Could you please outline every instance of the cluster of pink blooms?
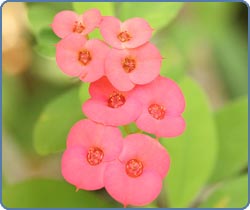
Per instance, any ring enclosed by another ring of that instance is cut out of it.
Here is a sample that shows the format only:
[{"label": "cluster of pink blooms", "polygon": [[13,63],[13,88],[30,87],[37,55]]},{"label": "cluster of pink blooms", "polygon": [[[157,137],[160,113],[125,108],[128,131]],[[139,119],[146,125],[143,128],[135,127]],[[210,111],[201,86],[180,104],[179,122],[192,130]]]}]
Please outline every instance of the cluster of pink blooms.
[{"label": "cluster of pink blooms", "polygon": [[[76,77],[85,82],[91,82],[89,89],[91,98],[84,103],[82,107],[83,113],[90,119],[85,119],[78,122],[71,128],[67,141],[67,146],[62,158],[62,174],[64,178],[78,189],[91,190],[96,190],[104,187],[113,198],[124,205],[145,205],[153,201],[160,193],[162,186],[162,181],[169,171],[170,158],[165,148],[156,140],[160,137],[174,137],[180,135],[185,130],[185,122],[181,115],[185,107],[185,102],[182,92],[175,82],[159,75],[162,61],[162,57],[156,47],[149,41],[153,30],[143,18],[132,18],[122,22],[114,17],[101,15],[97,9],[90,9],[80,16],[71,11],[62,11],[55,16],[52,25],[53,32],[62,39],[56,46],[56,61],[61,70],[69,76]],[[132,123],[133,121],[140,130],[155,135],[156,139],[141,133],[129,134],[124,138],[118,127]],[[88,34],[98,27],[104,40],[88,39]]]}]

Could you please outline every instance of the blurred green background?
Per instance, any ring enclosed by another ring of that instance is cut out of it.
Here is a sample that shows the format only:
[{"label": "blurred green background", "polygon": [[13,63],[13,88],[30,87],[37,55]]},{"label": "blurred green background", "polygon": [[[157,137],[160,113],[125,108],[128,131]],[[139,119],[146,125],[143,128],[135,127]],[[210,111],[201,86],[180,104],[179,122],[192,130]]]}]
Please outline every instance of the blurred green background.
[{"label": "blurred green background", "polygon": [[[97,8],[105,15],[114,15],[122,20],[135,16],[145,18],[155,30],[152,40],[160,50],[164,58],[161,74],[177,81],[184,93],[187,105],[184,115],[187,125],[186,132],[180,137],[160,140],[170,153],[172,162],[169,174],[164,181],[164,186],[159,198],[146,207],[207,207],[211,208],[242,207],[246,205],[248,200],[247,151],[248,143],[248,94],[247,23],[248,10],[246,4],[230,2],[204,3],[111,3],[15,3],[7,2],[2,9],[3,40],[2,103],[2,194],[3,204],[8,207],[123,207],[117,203],[103,190],[94,192],[80,191],[76,193],[74,187],[64,181],[60,172],[60,160],[62,152],[65,148],[66,137],[70,128],[75,122],[84,117],[81,111],[81,105],[88,97],[88,85],[63,75],[56,65],[54,44],[59,40],[53,33],[49,25],[57,12],[63,10],[72,10],[81,13],[90,8]],[[90,38],[102,38],[97,30],[90,34]]]}]

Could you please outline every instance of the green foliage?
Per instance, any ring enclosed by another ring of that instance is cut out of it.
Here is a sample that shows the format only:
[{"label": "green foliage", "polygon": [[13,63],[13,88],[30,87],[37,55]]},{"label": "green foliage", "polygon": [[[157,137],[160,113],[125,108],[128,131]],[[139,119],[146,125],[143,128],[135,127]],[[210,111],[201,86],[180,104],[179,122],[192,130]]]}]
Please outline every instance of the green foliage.
[{"label": "green foliage", "polygon": [[114,204],[106,200],[99,195],[95,193],[81,190],[75,193],[75,187],[63,181],[53,180],[40,179],[31,180],[22,182],[14,185],[6,186],[3,190],[3,203],[6,207],[11,208],[79,208],[94,207],[99,208],[116,207]]},{"label": "green foliage", "polygon": [[101,34],[99,29],[95,29],[90,33],[88,35],[90,40],[91,39],[98,39],[103,40],[103,38]]},{"label": "green foliage", "polygon": [[137,127],[135,123],[133,123],[123,126],[121,126],[119,127],[121,132],[122,132],[123,137],[125,137],[130,134],[140,132],[140,131]]},{"label": "green foliage", "polygon": [[[241,13],[245,9],[247,13],[247,6],[239,2],[228,2],[226,5],[225,2],[221,2],[211,3],[213,2],[205,3],[200,3],[192,4],[193,13],[196,15],[196,23],[191,23],[200,29],[203,28],[197,33],[202,33],[202,36],[207,37],[211,43],[210,44],[213,50],[215,60],[219,66],[218,71],[219,75],[222,79],[231,97],[236,98],[243,95],[247,94],[248,80],[248,62],[247,55],[248,57],[247,44],[247,34],[243,34],[238,27],[240,26],[237,12],[241,7]],[[207,27],[202,27],[203,24]],[[210,15],[215,14],[217,15]],[[246,25],[247,28],[247,22]]]},{"label": "green foliage", "polygon": [[85,12],[87,10],[95,8],[99,10],[103,16],[114,16],[114,3],[112,2],[74,2],[73,4],[73,8],[77,13],[81,14]]},{"label": "green foliage", "polygon": [[50,45],[36,44],[38,45],[34,46],[34,49],[40,56],[45,57],[55,57],[56,50],[55,47],[56,46]]},{"label": "green foliage", "polygon": [[90,98],[89,89],[89,83],[82,83],[79,90],[79,96],[80,100],[82,103],[86,101],[86,100]]},{"label": "green foliage", "polygon": [[169,35],[166,30],[162,30],[157,33],[153,36],[152,42],[158,47],[163,58],[162,63],[161,70],[160,74],[164,76],[172,79],[176,81],[180,80],[185,74],[187,70],[187,65],[184,54],[178,47],[176,44],[175,40],[170,36]]},{"label": "green foliage", "polygon": [[57,42],[58,43],[60,39],[56,36],[50,27],[44,27],[39,31],[37,37],[36,35],[37,40],[37,44],[34,48],[37,52],[38,53],[42,56],[50,57],[54,57],[55,55],[56,50],[55,46]]},{"label": "green foliage", "polygon": [[239,173],[242,170],[247,167],[248,153],[247,146],[248,148],[248,100],[247,96],[233,102],[229,104],[220,110],[215,113],[215,116],[218,133],[219,141],[219,145],[218,158],[211,181],[213,182],[228,178]]},{"label": "green foliage", "polygon": [[62,72],[58,66],[57,65],[55,58],[48,59],[42,56],[40,56],[37,54],[35,55],[34,56],[34,62],[35,60],[33,67],[31,71],[34,75],[39,77],[48,82],[57,86],[67,86],[79,82],[79,79],[74,77],[70,77]]},{"label": "green foliage", "polygon": [[217,150],[217,141],[214,120],[206,96],[199,86],[192,80],[187,77],[180,81],[180,86],[183,91],[186,101],[186,109],[184,115],[186,123],[186,131],[179,137],[168,139],[161,139],[161,143],[165,146],[170,155],[172,164],[170,168],[169,174],[166,178],[164,184],[164,190],[167,192],[169,205],[171,207],[181,207],[181,208],[189,206],[190,204],[200,191],[211,175],[216,160]]},{"label": "green foliage", "polygon": [[49,103],[41,114],[35,126],[34,133],[34,145],[37,153],[41,155],[45,155],[53,153],[60,152],[64,150],[66,146],[66,139],[69,131],[73,124],[84,117],[81,110],[81,103],[79,99],[79,88],[73,88],[64,94],[55,99]]},{"label": "green foliage", "polygon": [[48,2],[44,3],[38,2],[36,3],[29,3],[28,6],[28,18],[30,25],[32,31],[36,34],[37,34],[44,28],[45,28],[49,27],[52,22],[53,18],[54,18],[55,14],[62,10],[71,10],[72,8],[71,3],[66,2],[62,3],[63,2],[57,3]]},{"label": "green foliage", "polygon": [[223,183],[208,197],[206,201],[199,206],[199,207],[206,208],[245,208],[248,202],[248,177],[249,176],[246,175],[239,177],[229,181]]},{"label": "green foliage", "polygon": [[[70,84],[77,83],[75,82],[80,81],[77,78],[69,77],[61,71],[57,65],[55,58],[47,58],[43,56],[40,56],[39,51],[38,53],[34,53],[33,58],[33,62],[31,69],[32,76],[33,75],[42,79],[51,84],[58,86],[66,86]],[[54,50],[54,45],[53,48]]]},{"label": "green foliage", "polygon": [[158,30],[168,25],[177,15],[182,7],[183,3],[179,2],[178,3],[168,2],[152,2],[148,3],[142,2],[122,2],[119,9],[118,17],[123,21],[129,18],[140,17],[146,19],[154,30]]},{"label": "green foliage", "polygon": [[215,39],[214,47],[215,51],[215,56],[220,67],[220,76],[223,77],[225,84],[230,96],[234,98],[247,94],[248,84],[248,51],[246,39],[237,33],[234,28],[234,30],[227,30],[227,34],[230,34],[230,36],[225,36],[225,33],[219,37]]},{"label": "green foliage", "polygon": [[6,131],[10,132],[13,138],[20,146],[27,151],[31,152],[33,151],[32,142],[32,132],[36,121],[43,107],[47,102],[61,91],[61,89],[48,83],[44,83],[41,81],[31,77],[30,75],[26,75],[26,77],[10,77],[3,74],[3,91],[2,89],[3,97],[3,120],[4,126],[3,126]]},{"label": "green foliage", "polygon": [[30,25],[31,30],[32,30],[36,38],[37,44],[34,49],[41,55],[47,57],[55,57],[55,48],[54,44],[56,44],[59,40],[59,38],[55,35],[50,27],[51,22],[52,23],[53,19],[56,14],[57,13],[62,10],[71,10],[72,6],[71,7],[71,3],[65,3],[29,3],[28,6],[28,18]]},{"label": "green foliage", "polygon": [[41,44],[46,44],[50,45],[49,44],[54,46],[60,39],[61,38],[57,37],[51,29],[50,27],[46,27],[42,28],[39,32],[37,37],[37,41]]}]

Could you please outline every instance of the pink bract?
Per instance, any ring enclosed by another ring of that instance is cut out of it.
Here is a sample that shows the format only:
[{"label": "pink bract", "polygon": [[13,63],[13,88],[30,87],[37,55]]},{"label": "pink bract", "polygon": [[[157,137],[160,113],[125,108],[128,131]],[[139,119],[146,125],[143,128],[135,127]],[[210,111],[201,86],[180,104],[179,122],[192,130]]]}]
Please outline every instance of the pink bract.
[{"label": "pink bract", "polygon": [[127,49],[121,50],[115,49],[111,49],[105,60],[105,73],[108,78],[114,87],[121,91],[127,91],[132,89],[137,84],[146,84],[150,82],[156,78],[159,74],[162,61],[162,58],[157,48],[152,44],[148,43],[135,49]]},{"label": "pink bract", "polygon": [[56,14],[52,23],[52,28],[54,32],[58,37],[63,38],[72,33],[77,33],[82,35],[86,35],[92,31],[97,27],[98,27],[102,17],[98,9],[90,9],[83,14],[79,15],[72,11],[62,11]]},{"label": "pink bract", "polygon": [[107,125],[118,126],[128,124],[132,122],[140,115],[141,111],[141,105],[138,101],[137,98],[131,97],[131,91],[125,92],[120,91],[113,87],[110,83],[106,77],[102,77],[101,79],[95,82],[91,83],[89,90],[91,97],[92,98],[88,100],[83,104],[82,109],[85,115],[92,120]]},{"label": "pink bract", "polygon": [[136,121],[137,126],[141,129],[147,132],[154,134],[158,137],[174,137],[179,135],[183,133],[185,129],[185,122],[181,115],[185,108],[185,100],[181,90],[175,82],[170,79],[159,76],[154,81],[149,84],[141,86],[136,87],[133,93],[136,98],[141,102],[143,109],[141,114]]},{"label": "pink bract", "polygon": [[129,19],[122,23],[120,20],[114,17],[106,16],[108,17],[104,17],[100,24],[100,31],[104,39],[107,43],[113,47],[118,49],[131,48],[135,48],[140,46],[148,42],[152,35],[152,31],[153,31],[149,24],[143,19],[141,18],[133,18]]},{"label": "pink bract", "polygon": [[108,46],[103,42],[99,40],[95,39],[90,40],[86,40],[86,38],[78,34],[71,34],[60,41],[56,46],[56,60],[58,65],[63,72],[69,76],[75,77],[79,77],[82,81],[87,82],[92,82],[98,79],[104,75],[104,62],[106,55],[110,50]]},{"label": "pink bract", "polygon": [[104,182],[106,190],[112,197],[125,206],[130,205],[135,205],[140,206],[145,205],[153,201],[160,193],[162,185],[162,180],[166,175],[169,169],[170,163],[170,159],[168,154],[164,148],[160,144],[160,143],[148,136],[141,134],[133,134],[128,136],[124,139],[122,152],[119,157],[119,161],[115,161],[108,165],[104,173]]},{"label": "pink bract", "polygon": [[104,186],[103,179],[105,169],[108,164],[113,161],[116,160],[122,148],[122,137],[120,132],[118,128],[98,124],[90,120],[81,120],[72,127],[68,136],[67,143],[67,148],[63,155],[62,160],[62,174],[65,179],[70,183],[74,185],[79,189],[92,190],[100,189]]}]

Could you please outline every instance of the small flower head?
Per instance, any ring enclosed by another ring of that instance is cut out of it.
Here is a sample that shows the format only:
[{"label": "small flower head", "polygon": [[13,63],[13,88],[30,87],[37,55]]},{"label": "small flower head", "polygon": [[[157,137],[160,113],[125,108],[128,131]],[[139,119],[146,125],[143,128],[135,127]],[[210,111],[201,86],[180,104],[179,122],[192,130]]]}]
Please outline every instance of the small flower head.
[{"label": "small flower head", "polygon": [[56,46],[56,60],[58,65],[62,71],[66,74],[70,76],[79,77],[82,81],[87,82],[92,82],[98,79],[104,75],[104,62],[106,55],[110,49],[106,44],[99,40],[94,39],[88,40],[83,36],[79,34],[71,34],[60,41]]},{"label": "small flower head", "polygon": [[77,33],[82,35],[86,35],[92,31],[97,27],[98,27],[102,17],[98,9],[90,9],[83,14],[79,15],[71,11],[62,11],[56,14],[56,16],[55,16],[52,24],[52,28],[54,32],[58,37],[63,38],[72,33]]},{"label": "small flower head", "polygon": [[70,183],[74,185],[79,189],[92,190],[101,189],[104,185],[103,180],[104,172],[108,163],[115,160],[119,155],[122,148],[122,137],[120,132],[118,128],[111,127],[98,124],[89,120],[81,120],[72,127],[68,136],[67,143],[67,148],[63,155],[62,160],[62,174],[65,179]]},{"label": "small flower head", "polygon": [[152,30],[148,23],[143,19],[141,18],[133,18],[129,19],[122,23],[117,18],[113,17],[104,17],[100,25],[100,30],[103,37],[106,42],[113,47],[118,49],[131,48],[135,48],[140,46],[148,42],[152,34]]},{"label": "small flower head", "polygon": [[154,134],[158,137],[174,137],[180,135],[185,129],[185,122],[181,115],[183,113],[185,106],[185,102],[184,97],[180,89],[176,83],[170,79],[159,76],[152,82],[146,85],[136,87],[133,93],[136,98],[141,102],[143,109],[141,114],[136,121],[137,126],[141,129],[147,132]]},{"label": "small flower head", "polygon": [[89,90],[91,97],[89,100],[84,103],[82,108],[85,115],[89,118],[97,122],[102,123],[106,125],[110,125],[115,126],[124,125],[134,121],[140,114],[141,110],[141,106],[136,98],[131,97],[131,91],[127,92],[123,92],[118,90],[112,86],[106,77],[102,77],[101,79],[91,84]]},{"label": "small flower head", "polygon": [[125,91],[131,90],[137,84],[146,84],[150,82],[156,78],[159,74],[162,61],[162,57],[157,49],[153,44],[148,43],[135,49],[127,49],[121,50],[115,49],[111,49],[105,60],[105,71],[106,75],[114,87],[116,87],[118,90]]},{"label": "small flower head", "polygon": [[106,170],[104,174],[104,181],[105,187],[108,192],[112,197],[126,206],[127,205],[135,205],[140,206],[145,205],[153,201],[159,194],[161,190],[162,184],[162,180],[166,175],[169,169],[170,163],[170,159],[168,154],[164,148],[154,139],[148,136],[141,134],[133,134],[128,136],[124,139],[122,152],[119,157],[119,161],[115,161],[108,165]]}]

